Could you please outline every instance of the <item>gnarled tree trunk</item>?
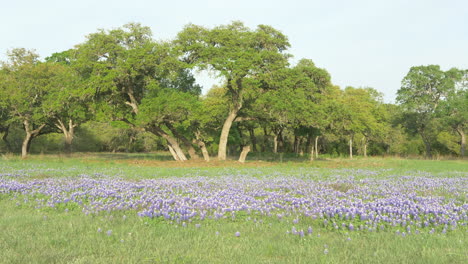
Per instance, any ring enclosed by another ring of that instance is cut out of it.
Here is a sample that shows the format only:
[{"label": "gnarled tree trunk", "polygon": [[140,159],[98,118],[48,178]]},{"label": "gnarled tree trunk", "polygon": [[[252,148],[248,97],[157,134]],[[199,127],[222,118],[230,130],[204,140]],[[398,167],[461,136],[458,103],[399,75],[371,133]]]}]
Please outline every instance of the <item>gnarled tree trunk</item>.
[{"label": "gnarled tree trunk", "polygon": [[69,119],[68,125],[68,129],[65,125],[60,119],[58,119],[56,124],[55,124],[58,129],[64,134],[64,149],[67,154],[71,154],[72,152],[72,144],[74,137],[74,129],[77,125],[78,124],[73,124],[73,120]]},{"label": "gnarled tree trunk", "polygon": [[241,107],[240,105],[238,106],[233,108],[230,112],[223,125],[220,137],[218,152],[218,160],[226,160],[226,155],[228,138],[231,127],[233,122],[237,116],[238,113]]},{"label": "gnarled tree trunk", "polygon": [[209,162],[210,160],[210,158],[208,150],[207,151],[206,145],[201,138],[201,132],[198,130],[196,130],[195,135],[196,139],[193,140],[193,143],[197,144],[201,150],[202,152],[203,157],[206,162]]},{"label": "gnarled tree trunk", "polygon": [[196,153],[196,151],[189,140],[184,136],[177,131],[169,122],[166,122],[165,124],[167,128],[171,131],[174,136],[182,141],[185,147],[186,147],[191,159],[197,160],[201,158]]},{"label": "gnarled tree trunk", "polygon": [[32,125],[30,124],[29,120],[24,120],[23,123],[24,129],[26,134],[23,140],[22,147],[22,153],[21,157],[24,159],[27,157],[32,140],[39,135],[40,135],[41,130],[47,125],[44,124],[40,125],[37,129],[33,129]]},{"label": "gnarled tree trunk", "polygon": [[176,161],[180,161],[179,157],[178,156],[174,150],[168,142],[168,147],[169,151],[173,157]]},{"label": "gnarled tree trunk", "polygon": [[172,147],[172,149],[174,154],[173,155],[174,159],[180,161],[186,161],[187,159],[176,139],[167,133],[162,129],[155,125],[153,125],[146,129],[154,134],[162,137],[167,141],[170,152]]},{"label": "gnarled tree trunk", "polygon": [[350,159],[353,159],[353,151],[352,147],[353,143],[352,137],[350,137],[349,142],[349,153]]}]

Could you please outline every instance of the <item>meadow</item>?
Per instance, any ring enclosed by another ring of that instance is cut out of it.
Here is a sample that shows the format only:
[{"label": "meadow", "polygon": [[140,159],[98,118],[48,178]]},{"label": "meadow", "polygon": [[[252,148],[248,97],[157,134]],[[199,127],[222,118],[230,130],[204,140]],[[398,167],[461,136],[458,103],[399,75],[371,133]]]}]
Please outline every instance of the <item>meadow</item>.
[{"label": "meadow", "polygon": [[317,160],[313,162],[270,162],[252,161],[242,164],[235,162],[186,162],[162,161],[150,155],[107,154],[68,157],[36,155],[26,160],[4,156],[0,163],[0,263],[465,263],[468,259],[468,162],[460,160],[413,160],[383,158]]}]

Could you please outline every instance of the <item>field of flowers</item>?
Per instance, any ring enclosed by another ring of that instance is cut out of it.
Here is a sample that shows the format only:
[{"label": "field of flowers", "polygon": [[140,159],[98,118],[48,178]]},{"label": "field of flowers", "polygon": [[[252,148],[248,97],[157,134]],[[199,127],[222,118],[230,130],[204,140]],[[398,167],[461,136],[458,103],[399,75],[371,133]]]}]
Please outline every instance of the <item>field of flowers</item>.
[{"label": "field of flowers", "polygon": [[291,233],[302,236],[313,233],[313,226],[308,226],[306,230],[294,227],[301,222],[311,223],[325,229],[358,232],[378,232],[389,228],[402,236],[424,232],[429,233],[444,233],[455,230],[460,226],[466,226],[468,222],[468,175],[464,173],[447,178],[436,177],[424,172],[415,172],[410,175],[389,175],[385,177],[375,177],[383,171],[361,170],[348,170],[336,170],[332,176],[314,175],[290,177],[282,175],[266,175],[262,177],[255,177],[247,175],[225,175],[218,177],[178,177],[158,179],[127,180],[120,177],[98,174],[56,178],[30,179],[27,174],[12,173],[0,174],[0,193],[15,201],[18,206],[30,205],[37,209],[44,208],[58,208],[62,210],[80,210],[85,214],[99,214],[100,212],[125,211],[143,218],[160,218],[182,226],[192,223],[200,224],[206,219],[222,220],[227,219],[255,220],[256,217],[273,217],[279,219],[292,220]]},{"label": "field of flowers", "polygon": [[141,168],[132,166],[49,163],[35,163],[3,162],[0,173],[0,227],[3,231],[0,235],[0,263],[22,262],[55,263],[128,263],[133,262],[166,263],[292,263],[322,262],[329,263],[393,263],[463,263],[468,256],[465,250],[468,244],[468,172],[464,170],[404,170],[392,168],[359,169],[353,168],[325,169],[296,166],[286,166],[259,168]]}]

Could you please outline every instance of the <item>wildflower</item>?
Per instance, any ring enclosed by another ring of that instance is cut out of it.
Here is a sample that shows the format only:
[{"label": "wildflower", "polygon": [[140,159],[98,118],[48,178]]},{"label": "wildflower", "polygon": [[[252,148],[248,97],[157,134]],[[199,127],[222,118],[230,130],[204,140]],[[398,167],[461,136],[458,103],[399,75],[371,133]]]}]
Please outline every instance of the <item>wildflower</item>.
[{"label": "wildflower", "polygon": [[108,236],[111,236],[112,234],[112,230],[108,230],[107,233]]},{"label": "wildflower", "polygon": [[236,237],[240,237],[240,232],[238,230],[235,234]]},{"label": "wildflower", "polygon": [[312,227],[309,226],[308,229],[308,234],[312,234],[313,230]]},{"label": "wildflower", "polygon": [[197,228],[200,228],[201,226],[201,224],[195,224],[196,229]]},{"label": "wildflower", "polygon": [[295,227],[292,227],[291,232],[292,234],[296,235],[297,233],[297,231]]},{"label": "wildflower", "polygon": [[98,228],[97,232],[101,233],[102,231],[102,229],[100,228]]},{"label": "wildflower", "polygon": [[302,229],[299,233],[300,237],[304,237],[305,235],[303,230]]}]

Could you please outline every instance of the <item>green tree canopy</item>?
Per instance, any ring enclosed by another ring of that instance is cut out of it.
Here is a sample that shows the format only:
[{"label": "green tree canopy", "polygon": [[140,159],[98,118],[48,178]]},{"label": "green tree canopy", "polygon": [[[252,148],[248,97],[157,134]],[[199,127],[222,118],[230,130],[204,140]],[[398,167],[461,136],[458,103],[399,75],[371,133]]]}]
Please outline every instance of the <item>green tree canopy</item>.
[{"label": "green tree canopy", "polygon": [[214,71],[219,77],[223,78],[226,84],[226,94],[229,99],[230,110],[221,131],[218,154],[218,159],[225,160],[228,135],[232,124],[243,105],[247,95],[259,94],[262,88],[262,80],[269,77],[270,72],[286,67],[289,55],[284,53],[290,45],[286,36],[279,31],[269,26],[260,25],[253,31],[240,22],[236,21],[230,24],[220,26],[210,29],[191,24],[187,26],[179,33],[175,42],[184,55],[183,59],[187,62],[192,64],[200,69]]}]

